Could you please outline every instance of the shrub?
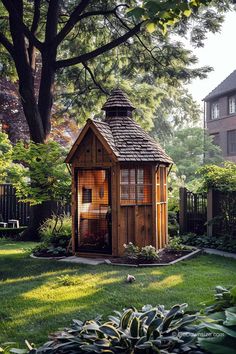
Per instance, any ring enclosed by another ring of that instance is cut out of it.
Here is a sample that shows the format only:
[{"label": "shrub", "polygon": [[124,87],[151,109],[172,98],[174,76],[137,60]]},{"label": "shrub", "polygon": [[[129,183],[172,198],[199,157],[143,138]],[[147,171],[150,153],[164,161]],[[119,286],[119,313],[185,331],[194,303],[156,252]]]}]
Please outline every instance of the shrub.
[{"label": "shrub", "polygon": [[49,244],[46,242],[45,242],[38,245],[32,250],[34,255],[36,256],[53,257],[62,257],[68,255],[67,249],[62,247],[58,246],[57,247]]},{"label": "shrub", "polygon": [[125,251],[124,252],[124,257],[131,260],[136,260],[138,257],[140,251],[138,246],[136,246],[131,242],[127,243],[129,244],[124,244]]},{"label": "shrub", "polygon": [[168,233],[171,237],[176,236],[179,234],[179,225],[177,219],[177,213],[174,211],[168,211]]},{"label": "shrub", "polygon": [[138,259],[142,261],[142,260],[149,261],[153,261],[158,259],[159,257],[159,256],[154,246],[149,245],[149,246],[142,247],[142,248],[138,255]]},{"label": "shrub", "polygon": [[[109,322],[104,322],[99,318],[83,322],[79,320],[74,320],[71,328],[66,328],[63,332],[54,334],[50,342],[45,343],[42,347],[37,350],[38,354],[66,353],[70,354],[75,353],[121,353],[133,354],[146,353],[203,353],[198,347],[196,343],[196,336],[194,333],[194,326],[190,327],[198,317],[195,315],[189,315],[185,312],[188,304],[174,305],[170,310],[165,310],[164,306],[159,306],[153,307],[149,305],[144,306],[140,312],[133,307],[125,309],[122,313],[116,312],[116,316],[109,316]],[[190,332],[193,334],[191,337]]]},{"label": "shrub", "polygon": [[236,252],[236,239],[234,240],[230,240],[228,236],[222,237],[218,237],[203,235],[200,236],[193,233],[189,233],[191,234],[181,235],[182,242],[185,244],[202,248],[213,248],[225,251],[232,252]]},{"label": "shrub", "polygon": [[128,243],[130,244],[124,244],[125,249],[124,256],[126,258],[130,260],[147,261],[153,261],[159,258],[158,254],[155,248],[151,245],[143,247],[141,249],[137,246],[136,246],[131,242]]},{"label": "shrub", "polygon": [[182,242],[181,238],[176,236],[177,237],[170,238],[167,246],[167,249],[172,250],[177,250],[175,251],[184,250],[187,248],[186,246],[182,244]]},{"label": "shrub", "polygon": [[71,237],[72,228],[72,224],[71,217],[64,215],[59,216],[53,215],[53,216],[45,221],[40,228],[40,232],[41,240],[49,245],[51,244],[55,247],[67,247],[69,243],[69,241]]}]

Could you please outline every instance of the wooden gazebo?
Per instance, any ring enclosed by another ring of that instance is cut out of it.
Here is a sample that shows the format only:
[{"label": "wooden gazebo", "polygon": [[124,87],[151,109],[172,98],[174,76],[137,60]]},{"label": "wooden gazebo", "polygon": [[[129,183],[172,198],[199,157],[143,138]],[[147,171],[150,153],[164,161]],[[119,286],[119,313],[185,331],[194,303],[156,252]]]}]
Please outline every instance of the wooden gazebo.
[{"label": "wooden gazebo", "polygon": [[133,106],[121,89],[115,89],[102,108],[106,114],[104,121],[88,119],[67,157],[66,162],[71,165],[72,175],[72,211],[73,229],[72,236],[73,252],[77,254],[108,254],[114,256],[121,256],[124,250],[123,244],[131,242],[139,246],[152,245],[158,249],[164,247],[167,242],[167,174],[172,161],[156,141],[149,136],[132,118]]}]

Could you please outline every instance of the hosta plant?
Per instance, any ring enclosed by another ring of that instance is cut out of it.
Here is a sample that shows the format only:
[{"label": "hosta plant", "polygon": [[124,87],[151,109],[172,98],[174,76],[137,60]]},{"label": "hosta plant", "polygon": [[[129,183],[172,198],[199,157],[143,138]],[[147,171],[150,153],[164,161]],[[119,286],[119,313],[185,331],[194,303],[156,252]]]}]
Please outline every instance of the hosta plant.
[{"label": "hosta plant", "polygon": [[131,260],[136,260],[138,257],[140,251],[138,246],[136,246],[131,242],[127,243],[129,244],[125,244],[123,245],[125,249],[124,253],[124,257]]},{"label": "hosta plant", "polygon": [[149,245],[149,246],[142,247],[141,251],[139,252],[138,259],[141,261],[154,261],[158,259],[159,257],[159,256],[154,246]]},{"label": "hosta plant", "polygon": [[207,314],[222,311],[230,307],[236,306],[236,286],[233,287],[229,289],[225,288],[221,286],[217,286],[215,289],[214,299],[204,303],[204,309],[201,311]]},{"label": "hosta plant", "polygon": [[176,353],[204,353],[197,347],[194,331],[195,326],[193,325],[198,316],[186,314],[185,312],[187,304],[173,306],[170,310],[165,310],[163,306],[153,307],[149,305],[144,306],[141,311],[137,311],[134,307],[126,309],[121,313],[116,311],[114,316],[110,316],[108,322],[102,322],[100,318],[93,320],[83,322],[79,320],[74,320],[72,327],[65,330],[52,336],[50,341],[37,350],[37,354],[60,354],[95,353],[144,354],[161,353],[159,354]]}]

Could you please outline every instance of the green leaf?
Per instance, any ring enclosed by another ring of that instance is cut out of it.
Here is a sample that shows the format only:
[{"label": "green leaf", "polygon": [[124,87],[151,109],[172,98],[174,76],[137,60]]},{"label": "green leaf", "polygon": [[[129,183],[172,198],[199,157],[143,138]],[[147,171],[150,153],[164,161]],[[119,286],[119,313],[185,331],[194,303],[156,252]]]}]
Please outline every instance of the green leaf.
[{"label": "green leaf", "polygon": [[203,323],[203,327],[205,324],[205,327],[211,330],[212,328],[212,330],[216,330],[217,332],[221,332],[226,334],[234,338],[236,338],[236,332],[235,330],[231,330],[231,329],[225,326],[220,325],[215,323],[205,323],[207,322]]},{"label": "green leaf", "polygon": [[189,17],[191,15],[192,11],[191,9],[187,9],[183,12],[184,16]]},{"label": "green leaf", "polygon": [[133,313],[133,310],[131,309],[127,309],[124,313],[121,319],[120,324],[120,325],[122,329],[126,329],[127,328],[131,317]]},{"label": "green leaf", "polygon": [[135,317],[134,317],[131,323],[130,328],[130,333],[132,337],[137,338],[139,335],[140,322],[139,318]]},{"label": "green leaf", "polygon": [[150,22],[146,24],[146,28],[149,33],[153,33],[156,29],[157,25],[153,22]]},{"label": "green leaf", "polygon": [[229,326],[235,326],[236,324],[236,308],[229,308],[225,310],[225,313],[226,319],[223,323],[224,325]]},{"label": "green leaf", "polygon": [[180,311],[181,307],[180,305],[176,305],[172,307],[172,308],[168,313],[163,320],[162,329],[162,331],[166,331],[168,328],[171,322],[179,311]]},{"label": "green leaf", "polygon": [[99,329],[100,331],[110,337],[119,338],[120,338],[120,334],[119,333],[115,328],[110,325],[106,324],[105,324],[99,327]]},{"label": "green leaf", "polygon": [[213,340],[216,338],[210,339],[198,338],[198,342],[201,348],[202,348],[210,352],[210,353],[219,354],[235,354],[235,348],[233,345],[232,347],[228,346],[223,343],[220,342],[218,343]]},{"label": "green leaf", "polygon": [[158,334],[159,333],[158,328],[162,322],[162,319],[160,318],[156,318],[158,319],[154,319],[150,324],[147,331],[147,340],[148,338],[148,341],[151,336],[151,335],[154,331],[158,332],[155,334]]},{"label": "green leaf", "polygon": [[137,19],[138,21],[142,16],[143,14],[144,16],[145,10],[145,9],[141,7],[137,7],[132,9],[128,11],[127,12],[127,16],[129,17],[133,17]]}]

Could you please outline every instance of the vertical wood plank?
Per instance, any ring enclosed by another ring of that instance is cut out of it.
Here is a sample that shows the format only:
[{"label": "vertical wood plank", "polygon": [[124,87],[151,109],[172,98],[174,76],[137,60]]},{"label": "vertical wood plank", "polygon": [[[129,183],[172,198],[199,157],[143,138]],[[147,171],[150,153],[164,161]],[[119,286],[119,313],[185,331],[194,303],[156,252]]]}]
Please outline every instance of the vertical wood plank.
[{"label": "vertical wood plank", "polygon": [[158,241],[157,236],[158,238],[157,225],[157,190],[156,171],[156,167],[154,164],[152,167],[152,244],[157,250],[158,246]]}]

